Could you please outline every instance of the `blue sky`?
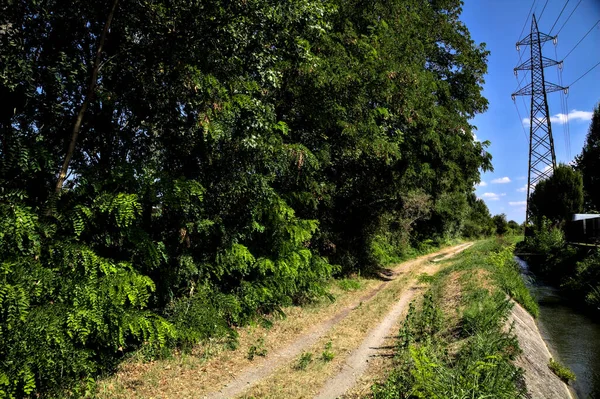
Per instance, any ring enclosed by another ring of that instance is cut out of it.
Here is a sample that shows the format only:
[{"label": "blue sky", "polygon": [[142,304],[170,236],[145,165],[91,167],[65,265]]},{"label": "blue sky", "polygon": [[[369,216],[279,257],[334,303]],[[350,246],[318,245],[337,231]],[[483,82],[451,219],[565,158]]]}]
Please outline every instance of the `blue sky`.
[{"label": "blue sky", "polygon": [[[484,42],[491,53],[488,60],[488,73],[484,87],[484,96],[489,100],[489,107],[486,113],[476,116],[472,122],[477,128],[476,134],[478,139],[492,141],[488,150],[493,156],[494,171],[482,174],[482,184],[476,188],[476,194],[485,200],[492,214],[505,213],[507,217],[520,223],[524,220],[528,163],[528,145],[529,125],[521,121],[510,94],[518,87],[513,70],[520,58],[515,46],[525,22],[524,37],[531,31],[531,17],[525,21],[534,0],[465,0],[462,17],[476,43]],[[600,61],[600,0],[569,0],[551,35],[556,34],[573,10],[575,11],[559,34],[556,50],[552,42],[547,42],[543,48],[543,55],[561,61],[596,23],[594,28],[566,59],[562,73],[563,86],[569,85]],[[564,118],[556,115],[561,113],[561,92],[550,93],[548,97],[557,161],[568,163],[580,152],[588,129],[593,108],[600,100],[600,65],[571,87],[567,99],[569,112],[570,152],[567,148],[563,124]],[[540,31],[548,34],[567,0],[536,0],[534,8]],[[529,117],[529,97],[516,98],[521,119]],[[545,70],[546,80],[558,84],[557,67],[550,67]],[[521,46],[522,62],[529,58],[529,47]],[[523,76],[523,72],[519,72],[519,81]],[[530,80],[527,76],[523,85]]]}]

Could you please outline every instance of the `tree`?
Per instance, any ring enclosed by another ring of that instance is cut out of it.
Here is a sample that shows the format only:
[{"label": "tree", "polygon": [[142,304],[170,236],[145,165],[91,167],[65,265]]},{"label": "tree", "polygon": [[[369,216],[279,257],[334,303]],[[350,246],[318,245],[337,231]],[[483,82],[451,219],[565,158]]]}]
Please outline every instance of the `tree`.
[{"label": "tree", "polygon": [[495,226],[495,231],[497,235],[503,235],[509,232],[509,226],[507,221],[506,216],[503,212],[502,214],[498,214],[493,216],[493,222]]},{"label": "tree", "polygon": [[488,208],[484,201],[476,197],[477,196],[473,193],[468,196],[469,212],[465,222],[463,233],[466,238],[478,238],[492,235],[496,230],[495,226]]},{"label": "tree", "polygon": [[[321,36],[312,47],[320,62],[285,69],[283,89],[277,108],[278,115],[290,128],[289,141],[298,143],[299,159],[310,161],[296,180],[281,183],[298,214],[320,220],[319,247],[336,249],[328,253],[330,259],[347,270],[371,266],[369,251],[371,239],[387,228],[382,221],[395,220],[400,224],[405,203],[414,192],[421,192],[431,197],[432,211],[429,217],[420,219],[412,227],[416,241],[461,233],[467,197],[479,176],[479,170],[491,168],[491,156],[484,150],[488,143],[475,142],[469,120],[473,115],[486,109],[487,102],[480,93],[486,68],[487,52],[483,45],[476,45],[470,38],[467,30],[458,17],[461,11],[461,2],[389,1],[360,2],[362,1],[335,1],[337,11],[331,21],[331,34]],[[321,170],[316,173],[312,167],[317,164]]]},{"label": "tree", "polygon": [[556,225],[561,225],[566,221],[571,219],[572,214],[581,212],[583,208],[583,183],[581,174],[568,165],[561,164],[555,170],[552,176],[545,180],[540,181],[536,186],[529,200],[529,210],[531,219],[536,226],[540,226],[544,217],[548,219]]},{"label": "tree", "polygon": [[378,267],[390,258],[373,256],[379,248],[391,252],[425,241],[461,235],[468,217],[472,188],[482,170],[491,169],[491,155],[485,150],[489,143],[475,141],[470,120],[488,106],[482,90],[488,52],[472,40],[460,17],[460,0],[359,1],[355,0],[158,1],[110,0],[68,2],[15,0],[0,6],[0,95],[6,100],[0,114],[0,324],[0,390],[15,398],[34,394],[41,388],[60,397],[61,384],[79,383],[114,366],[122,351],[133,351],[144,342],[157,353],[167,345],[192,345],[202,339],[231,332],[231,327],[288,305],[324,295],[327,280],[335,273]]},{"label": "tree", "polygon": [[509,222],[508,220],[508,227],[510,230],[512,234],[518,234],[522,233],[523,230],[522,230],[520,225],[515,221],[514,220],[510,220]]},{"label": "tree", "polygon": [[598,103],[594,109],[592,119],[581,154],[577,156],[575,160],[576,164],[576,169],[581,172],[583,180],[584,195],[585,203],[585,210],[600,212],[600,103]]}]

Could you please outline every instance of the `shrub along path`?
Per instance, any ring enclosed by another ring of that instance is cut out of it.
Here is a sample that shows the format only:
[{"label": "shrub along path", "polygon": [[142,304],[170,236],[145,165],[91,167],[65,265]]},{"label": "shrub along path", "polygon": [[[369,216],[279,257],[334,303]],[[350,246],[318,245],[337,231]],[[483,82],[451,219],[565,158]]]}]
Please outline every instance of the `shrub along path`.
[{"label": "shrub along path", "polygon": [[[323,303],[312,306],[286,308],[287,319],[273,321],[272,327],[256,326],[246,327],[239,330],[239,348],[234,351],[226,350],[222,344],[209,343],[200,347],[190,355],[178,355],[170,359],[146,363],[135,359],[125,363],[117,374],[99,383],[99,396],[109,398],[157,397],[166,398],[228,398],[242,395],[246,397],[311,397],[317,394],[326,381],[341,370],[346,360],[372,332],[373,326],[389,322],[390,309],[400,302],[410,302],[401,297],[408,295],[413,296],[417,275],[424,273],[433,273],[440,265],[434,261],[457,254],[473,244],[467,243],[441,250],[398,265],[390,269],[384,279],[357,279],[358,287],[341,289],[344,281],[339,282],[332,288],[337,300],[333,303]],[[306,368],[302,370],[298,363],[303,354]],[[389,331],[382,327],[383,337]]]}]

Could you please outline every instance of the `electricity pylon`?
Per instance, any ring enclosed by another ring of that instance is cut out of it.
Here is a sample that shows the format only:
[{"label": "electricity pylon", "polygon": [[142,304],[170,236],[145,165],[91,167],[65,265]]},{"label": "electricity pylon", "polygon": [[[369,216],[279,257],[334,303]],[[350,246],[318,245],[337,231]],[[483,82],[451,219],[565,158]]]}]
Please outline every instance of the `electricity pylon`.
[{"label": "electricity pylon", "polygon": [[547,93],[563,90],[567,92],[567,88],[545,81],[544,74],[544,68],[557,65],[562,69],[562,62],[550,59],[542,55],[542,43],[553,40],[556,45],[557,36],[553,37],[539,32],[537,22],[534,13],[532,21],[530,34],[516,44],[518,51],[521,46],[530,45],[531,58],[514,68],[515,74],[520,70],[529,70],[531,74],[531,83],[511,95],[514,102],[516,96],[531,95],[529,155],[529,162],[527,196],[526,225],[529,219],[529,200],[532,189],[539,181],[552,175],[556,166],[556,159],[549,110],[547,100]]}]

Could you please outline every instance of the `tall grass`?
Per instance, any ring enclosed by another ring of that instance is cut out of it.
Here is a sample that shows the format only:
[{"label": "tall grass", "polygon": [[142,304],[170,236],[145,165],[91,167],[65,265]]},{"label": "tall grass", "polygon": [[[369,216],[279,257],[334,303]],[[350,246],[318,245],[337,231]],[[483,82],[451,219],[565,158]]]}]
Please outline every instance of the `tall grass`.
[{"label": "tall grass", "polygon": [[[399,334],[395,369],[384,383],[374,385],[372,389],[373,397],[377,399],[400,398],[437,398],[441,399],[484,398],[514,399],[527,397],[522,382],[522,371],[511,362],[520,352],[517,338],[511,330],[504,328],[513,305],[506,293],[533,309],[533,302],[512,262],[512,247],[510,243],[491,240],[479,244],[457,257],[457,262],[446,268],[431,280],[431,286],[419,307],[412,303]],[[460,299],[457,305],[459,317],[452,317],[441,310],[445,299],[444,288],[450,276],[460,273]]]}]

